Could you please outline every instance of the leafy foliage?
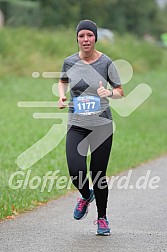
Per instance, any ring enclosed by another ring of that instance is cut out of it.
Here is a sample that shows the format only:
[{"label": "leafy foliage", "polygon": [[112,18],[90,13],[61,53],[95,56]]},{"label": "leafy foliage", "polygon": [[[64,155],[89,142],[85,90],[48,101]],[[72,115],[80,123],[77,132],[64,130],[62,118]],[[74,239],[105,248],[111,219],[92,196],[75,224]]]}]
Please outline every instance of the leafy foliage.
[{"label": "leafy foliage", "polygon": [[[14,24],[12,22],[13,18],[20,17],[17,13],[18,13],[17,8],[20,9],[20,5],[25,7],[28,14],[23,11],[19,12],[24,14],[20,16],[26,16],[28,15],[30,20],[31,20],[33,13],[31,3],[34,4],[38,4],[35,7],[41,14],[36,14],[37,19],[36,26],[53,28],[58,27],[70,27],[74,28],[80,19],[91,19],[95,21],[99,27],[103,27],[118,31],[120,33],[129,32],[134,33],[140,36],[146,33],[158,36],[162,33],[166,31],[167,15],[167,7],[160,8],[157,4],[156,0],[140,0],[142,1],[134,0],[102,0],[104,1],[98,0],[89,1],[81,0],[77,1],[73,0],[34,0],[30,1],[22,0],[0,0],[0,8],[5,9],[5,13],[7,18],[7,22],[8,24],[10,19],[10,25]],[[29,21],[24,21],[23,24],[30,24]],[[29,7],[30,8],[26,7],[28,2]],[[33,6],[34,11],[34,5]]]}]

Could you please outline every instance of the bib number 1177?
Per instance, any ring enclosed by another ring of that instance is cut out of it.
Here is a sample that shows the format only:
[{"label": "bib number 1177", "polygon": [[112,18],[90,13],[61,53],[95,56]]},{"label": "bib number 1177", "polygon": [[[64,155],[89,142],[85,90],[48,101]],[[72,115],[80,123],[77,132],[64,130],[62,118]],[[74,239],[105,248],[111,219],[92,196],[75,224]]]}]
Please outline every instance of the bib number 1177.
[{"label": "bib number 1177", "polygon": [[91,102],[80,102],[76,105],[78,105],[78,109],[79,111],[84,110],[91,110],[89,109],[93,110],[95,107],[95,102],[93,101]]},{"label": "bib number 1177", "polygon": [[93,96],[86,96],[82,97],[81,96],[73,98],[74,108],[74,113],[81,114],[93,114],[99,112],[101,110],[100,99],[99,97]]}]

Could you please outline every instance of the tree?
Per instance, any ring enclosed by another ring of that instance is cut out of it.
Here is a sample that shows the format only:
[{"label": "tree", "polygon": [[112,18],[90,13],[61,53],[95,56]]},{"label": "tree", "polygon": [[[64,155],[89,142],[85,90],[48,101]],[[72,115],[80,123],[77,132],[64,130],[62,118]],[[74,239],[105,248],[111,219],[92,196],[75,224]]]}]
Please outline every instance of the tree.
[{"label": "tree", "polygon": [[47,0],[41,0],[40,3],[41,3],[42,21],[43,21],[42,24],[44,26],[64,26],[68,27],[73,25],[75,19],[76,20],[78,16],[78,11],[79,7],[76,1],[74,0],[63,0],[59,1]]},{"label": "tree", "polygon": [[143,35],[145,32],[154,33],[155,29],[154,28],[154,23],[157,22],[157,17],[160,10],[158,7],[156,2],[152,0],[146,0],[148,1],[140,0],[142,1],[134,0],[110,0],[108,3],[107,9],[109,10],[107,13],[107,24],[109,28],[112,28],[120,32],[124,32],[126,31],[134,33],[139,35]]},{"label": "tree", "polygon": [[[93,1],[85,0],[29,0],[30,1],[24,0],[3,0],[5,1],[0,0],[0,3],[4,2],[8,2],[12,4],[21,3],[23,4],[25,1],[25,8],[28,3],[34,2],[39,3],[40,7],[40,27],[56,27],[60,26],[69,27],[76,27],[77,23],[82,19],[91,19],[96,23],[98,27],[102,27],[111,29],[121,33],[124,32],[129,32],[134,33],[142,37],[145,32],[158,36],[161,32],[166,31],[167,15],[167,8],[160,9],[157,4],[157,0],[139,0],[141,1],[135,0],[91,0]],[[29,12],[27,15],[25,14],[28,18]],[[14,17],[14,13],[12,17]]]}]

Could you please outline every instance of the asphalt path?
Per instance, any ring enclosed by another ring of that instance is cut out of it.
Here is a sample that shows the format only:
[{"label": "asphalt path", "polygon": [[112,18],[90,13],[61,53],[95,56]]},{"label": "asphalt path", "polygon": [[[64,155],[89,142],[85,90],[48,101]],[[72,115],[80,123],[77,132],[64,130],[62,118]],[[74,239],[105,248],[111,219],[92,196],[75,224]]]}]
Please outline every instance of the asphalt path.
[{"label": "asphalt path", "polygon": [[59,252],[97,252],[104,252],[108,251],[117,252],[152,252],[162,252],[167,251],[167,156],[140,165],[131,171],[120,173],[113,183],[109,179],[110,185],[108,207],[108,217],[111,227],[111,236],[104,237],[95,235],[96,227],[93,223],[97,217],[96,212],[95,200],[91,203],[87,217],[79,221],[73,219],[73,209],[79,196],[78,192],[69,193],[65,196],[53,201],[30,212],[25,213],[18,216],[13,220],[6,220],[0,223],[0,252],[50,252],[54,251]]}]

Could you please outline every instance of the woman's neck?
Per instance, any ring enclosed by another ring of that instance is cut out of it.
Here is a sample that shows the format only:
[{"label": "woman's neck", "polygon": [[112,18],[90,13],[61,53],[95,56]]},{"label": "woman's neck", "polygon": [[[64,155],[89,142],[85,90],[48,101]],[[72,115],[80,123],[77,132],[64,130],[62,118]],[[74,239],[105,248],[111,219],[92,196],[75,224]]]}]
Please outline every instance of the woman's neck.
[{"label": "woman's neck", "polygon": [[91,58],[92,59],[93,59],[95,52],[94,48],[93,50],[89,52],[85,52],[81,51],[80,50],[79,55],[82,60],[86,60]]},{"label": "woman's neck", "polygon": [[94,49],[90,52],[86,52],[80,51],[79,53],[79,57],[82,58],[80,59],[85,61],[89,63],[90,63],[97,60],[101,55],[101,53]]}]

